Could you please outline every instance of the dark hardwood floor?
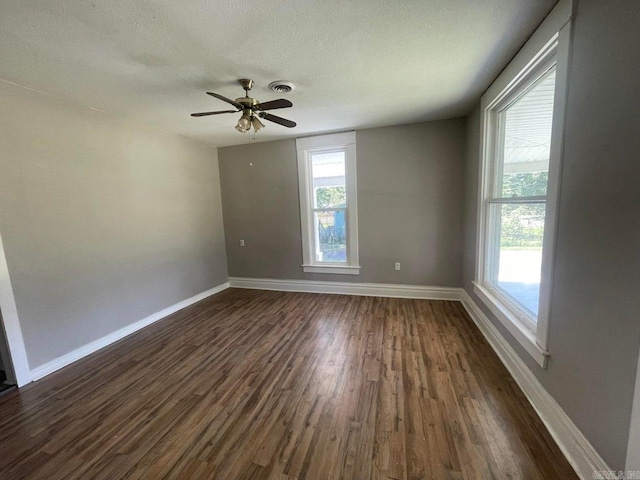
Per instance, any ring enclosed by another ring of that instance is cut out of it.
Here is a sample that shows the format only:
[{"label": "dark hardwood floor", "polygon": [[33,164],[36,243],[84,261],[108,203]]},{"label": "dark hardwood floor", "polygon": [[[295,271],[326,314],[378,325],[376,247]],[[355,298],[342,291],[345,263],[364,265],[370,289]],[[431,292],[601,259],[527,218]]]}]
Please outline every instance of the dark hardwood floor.
[{"label": "dark hardwood floor", "polygon": [[33,479],[288,479],[572,479],[577,478],[518,387],[457,302],[291,293],[230,289],[182,311],[56,373],[0,399],[0,478],[4,480]]}]

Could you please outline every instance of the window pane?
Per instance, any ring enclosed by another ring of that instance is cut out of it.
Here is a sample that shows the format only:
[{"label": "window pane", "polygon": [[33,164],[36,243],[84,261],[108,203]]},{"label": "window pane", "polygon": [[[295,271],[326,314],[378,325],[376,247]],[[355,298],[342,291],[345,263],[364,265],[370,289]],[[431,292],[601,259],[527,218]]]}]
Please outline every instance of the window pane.
[{"label": "window pane", "polygon": [[501,117],[504,123],[503,161],[499,192],[504,197],[546,195],[552,123],[555,82],[555,67],[544,75],[528,90],[514,102],[506,108]]},{"label": "window pane", "polygon": [[321,187],[314,189],[315,208],[327,208],[346,207],[346,188],[343,186],[335,186],[333,187]]},{"label": "window pane", "polygon": [[314,202],[314,208],[333,208],[346,206],[345,169],[345,151],[339,151],[337,152],[321,153],[311,154],[311,160]]},{"label": "window pane", "polygon": [[537,318],[538,310],[541,270],[542,249],[545,215],[545,203],[537,204],[497,204],[492,206],[499,215],[499,250],[497,276],[497,285]]},{"label": "window pane", "polygon": [[315,254],[317,262],[346,262],[346,244],[347,236],[346,231],[345,210],[340,210],[336,211],[326,211],[314,212],[315,238],[316,252]]}]

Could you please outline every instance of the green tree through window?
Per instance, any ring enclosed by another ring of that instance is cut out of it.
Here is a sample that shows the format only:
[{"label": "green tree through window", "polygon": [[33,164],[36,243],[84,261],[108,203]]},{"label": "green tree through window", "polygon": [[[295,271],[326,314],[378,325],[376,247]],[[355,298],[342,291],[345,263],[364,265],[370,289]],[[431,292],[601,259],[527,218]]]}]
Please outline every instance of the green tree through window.
[{"label": "green tree through window", "polygon": [[[502,226],[500,234],[500,246],[507,247],[542,248],[544,227],[545,204],[519,204],[502,207]],[[548,171],[541,172],[513,173],[503,175],[502,193],[504,197],[525,196],[542,196],[546,195],[548,176]]]},{"label": "green tree through window", "polygon": [[334,186],[330,187],[320,187],[316,189],[316,194],[317,208],[331,208],[345,206],[346,204],[346,188],[343,186]]}]

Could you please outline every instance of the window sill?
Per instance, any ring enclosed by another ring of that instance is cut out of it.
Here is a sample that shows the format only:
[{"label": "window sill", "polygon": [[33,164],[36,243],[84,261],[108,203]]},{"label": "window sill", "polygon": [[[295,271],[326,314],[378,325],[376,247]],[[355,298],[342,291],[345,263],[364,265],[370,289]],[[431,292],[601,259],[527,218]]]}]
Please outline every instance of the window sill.
[{"label": "window sill", "polygon": [[302,265],[303,271],[306,273],[315,273],[336,274],[359,275],[360,271],[360,266],[333,265]]},{"label": "window sill", "polygon": [[536,337],[535,332],[529,328],[512,312],[485,287],[475,282],[474,283],[474,292],[516,340],[534,359],[542,368],[546,368],[549,352],[538,344]]}]

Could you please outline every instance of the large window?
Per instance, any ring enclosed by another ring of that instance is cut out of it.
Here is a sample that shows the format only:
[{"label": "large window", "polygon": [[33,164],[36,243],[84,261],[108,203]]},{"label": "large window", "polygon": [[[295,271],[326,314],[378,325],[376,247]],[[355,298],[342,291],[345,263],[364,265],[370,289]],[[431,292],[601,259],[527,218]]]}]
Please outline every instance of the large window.
[{"label": "large window", "polygon": [[[519,71],[511,64],[482,98],[482,171],[481,175],[477,273],[474,291],[541,366],[546,366],[550,288],[561,149],[569,23],[544,43],[537,34],[514,62],[521,65]],[[543,46],[536,52],[531,47],[531,42],[539,42]],[[535,52],[526,59],[522,57],[528,51]]]},{"label": "large window", "polygon": [[513,306],[518,315],[531,328],[537,323],[547,196],[549,161],[555,85],[555,65],[542,67],[540,74],[526,90],[513,98],[507,98],[505,107],[496,109],[493,130],[495,144],[488,158],[490,174],[489,194],[486,199],[487,230],[486,237],[487,256],[485,282],[495,290],[496,295],[504,296]]},{"label": "large window", "polygon": [[355,274],[359,273],[357,233],[357,205],[355,151],[355,132],[297,139],[297,145],[303,248],[303,268],[304,272]]}]

